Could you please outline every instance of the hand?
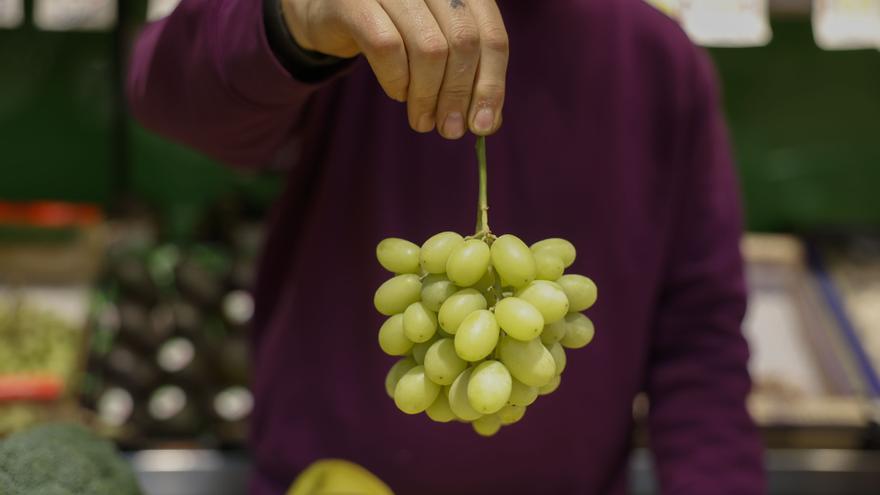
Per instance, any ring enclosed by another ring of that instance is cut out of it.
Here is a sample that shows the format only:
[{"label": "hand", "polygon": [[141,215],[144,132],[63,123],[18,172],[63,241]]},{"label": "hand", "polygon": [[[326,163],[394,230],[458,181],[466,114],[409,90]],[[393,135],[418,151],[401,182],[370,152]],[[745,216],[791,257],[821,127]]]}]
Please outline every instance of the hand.
[{"label": "hand", "polygon": [[303,48],[334,56],[351,57],[363,52],[385,93],[394,100],[406,102],[410,127],[419,132],[429,132],[436,127],[443,137],[454,140],[463,136],[467,128],[479,135],[489,135],[500,127],[508,57],[508,36],[495,0],[281,0],[284,18],[296,42]]}]

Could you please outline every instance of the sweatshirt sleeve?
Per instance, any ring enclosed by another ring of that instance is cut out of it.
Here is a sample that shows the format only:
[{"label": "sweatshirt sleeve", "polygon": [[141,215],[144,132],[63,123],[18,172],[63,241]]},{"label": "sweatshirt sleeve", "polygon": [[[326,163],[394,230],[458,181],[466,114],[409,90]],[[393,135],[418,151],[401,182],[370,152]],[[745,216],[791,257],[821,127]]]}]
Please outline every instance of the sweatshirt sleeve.
[{"label": "sweatshirt sleeve", "polygon": [[271,164],[278,149],[307,122],[310,97],[331,78],[315,81],[294,78],[276,56],[269,44],[263,15],[265,4],[260,0],[183,0],[170,16],[146,26],[135,43],[128,73],[127,94],[132,114],[145,127],[168,138],[195,148],[219,160],[235,165],[256,166]]},{"label": "sweatshirt sleeve", "polygon": [[662,494],[697,493],[707,495],[749,495],[765,493],[761,440],[745,406],[751,383],[747,370],[748,347],[740,329],[746,305],[743,263],[739,249],[742,228],[737,186],[726,129],[719,106],[713,69],[704,53],[698,52],[692,76],[694,90],[692,106],[683,128],[688,155],[682,192],[679,196],[677,224],[671,243],[671,254],[656,317],[647,382],[650,407],[648,422],[650,441]]}]

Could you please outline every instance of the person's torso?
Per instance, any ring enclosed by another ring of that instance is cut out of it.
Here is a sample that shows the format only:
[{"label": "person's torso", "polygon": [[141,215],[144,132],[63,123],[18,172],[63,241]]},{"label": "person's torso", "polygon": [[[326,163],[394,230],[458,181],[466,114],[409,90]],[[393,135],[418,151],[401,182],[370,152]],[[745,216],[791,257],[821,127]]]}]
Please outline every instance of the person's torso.
[{"label": "person's torso", "polygon": [[365,62],[315,101],[310,110],[327,118],[306,131],[287,193],[279,202],[260,276],[255,362],[254,444],[259,474],[286,484],[308,463],[324,456],[350,459],[372,470],[400,494],[557,494],[622,492],[632,424],[631,402],[644,383],[651,340],[651,325],[666,260],[675,241],[669,237],[680,190],[677,164],[682,158],[678,141],[685,99],[677,83],[684,78],[687,45],[674,26],[635,2],[554,1],[501,4],[510,35],[512,55],[502,130],[488,139],[490,225],[496,234],[513,233],[529,243],[548,237],[565,237],[577,246],[577,259],[569,270],[594,278],[599,288],[599,302],[585,313],[595,322],[596,339],[584,349],[567,351],[568,363],[560,388],[528,408],[523,420],[487,440],[462,423],[436,424],[423,415],[409,416],[399,411],[384,390],[384,377],[395,359],[380,352],[376,336],[383,318],[372,306],[373,291],[388,276],[375,260],[375,246],[384,237],[401,237],[419,244],[431,235],[447,229],[470,235],[476,218],[477,180],[473,138],[447,142],[435,134],[420,135],[408,129],[404,106],[384,98]]}]

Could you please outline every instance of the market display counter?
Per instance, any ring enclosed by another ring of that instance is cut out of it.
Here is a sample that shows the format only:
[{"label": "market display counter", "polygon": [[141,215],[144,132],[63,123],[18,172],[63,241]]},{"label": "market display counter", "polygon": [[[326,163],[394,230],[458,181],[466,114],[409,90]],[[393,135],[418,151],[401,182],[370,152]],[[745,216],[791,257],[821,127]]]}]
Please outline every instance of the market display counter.
[{"label": "market display counter", "polygon": [[[771,449],[765,454],[771,495],[876,495],[880,486],[880,451],[862,451],[838,449]],[[130,454],[129,458],[141,482],[145,495],[242,495],[246,493],[249,460],[243,452],[223,452],[204,450],[150,450]],[[630,492],[634,495],[646,495],[656,493],[650,455],[645,449],[637,449],[631,459]]]}]

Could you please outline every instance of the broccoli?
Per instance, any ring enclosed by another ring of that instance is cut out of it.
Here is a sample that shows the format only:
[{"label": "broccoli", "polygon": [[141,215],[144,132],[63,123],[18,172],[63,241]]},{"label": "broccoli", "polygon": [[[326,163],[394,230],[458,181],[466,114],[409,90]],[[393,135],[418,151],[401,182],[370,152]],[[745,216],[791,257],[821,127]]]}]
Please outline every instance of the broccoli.
[{"label": "broccoli", "polygon": [[0,495],[140,495],[141,493],[133,473],[111,443],[98,437],[82,426],[65,423],[41,425],[15,434],[0,443]]}]

